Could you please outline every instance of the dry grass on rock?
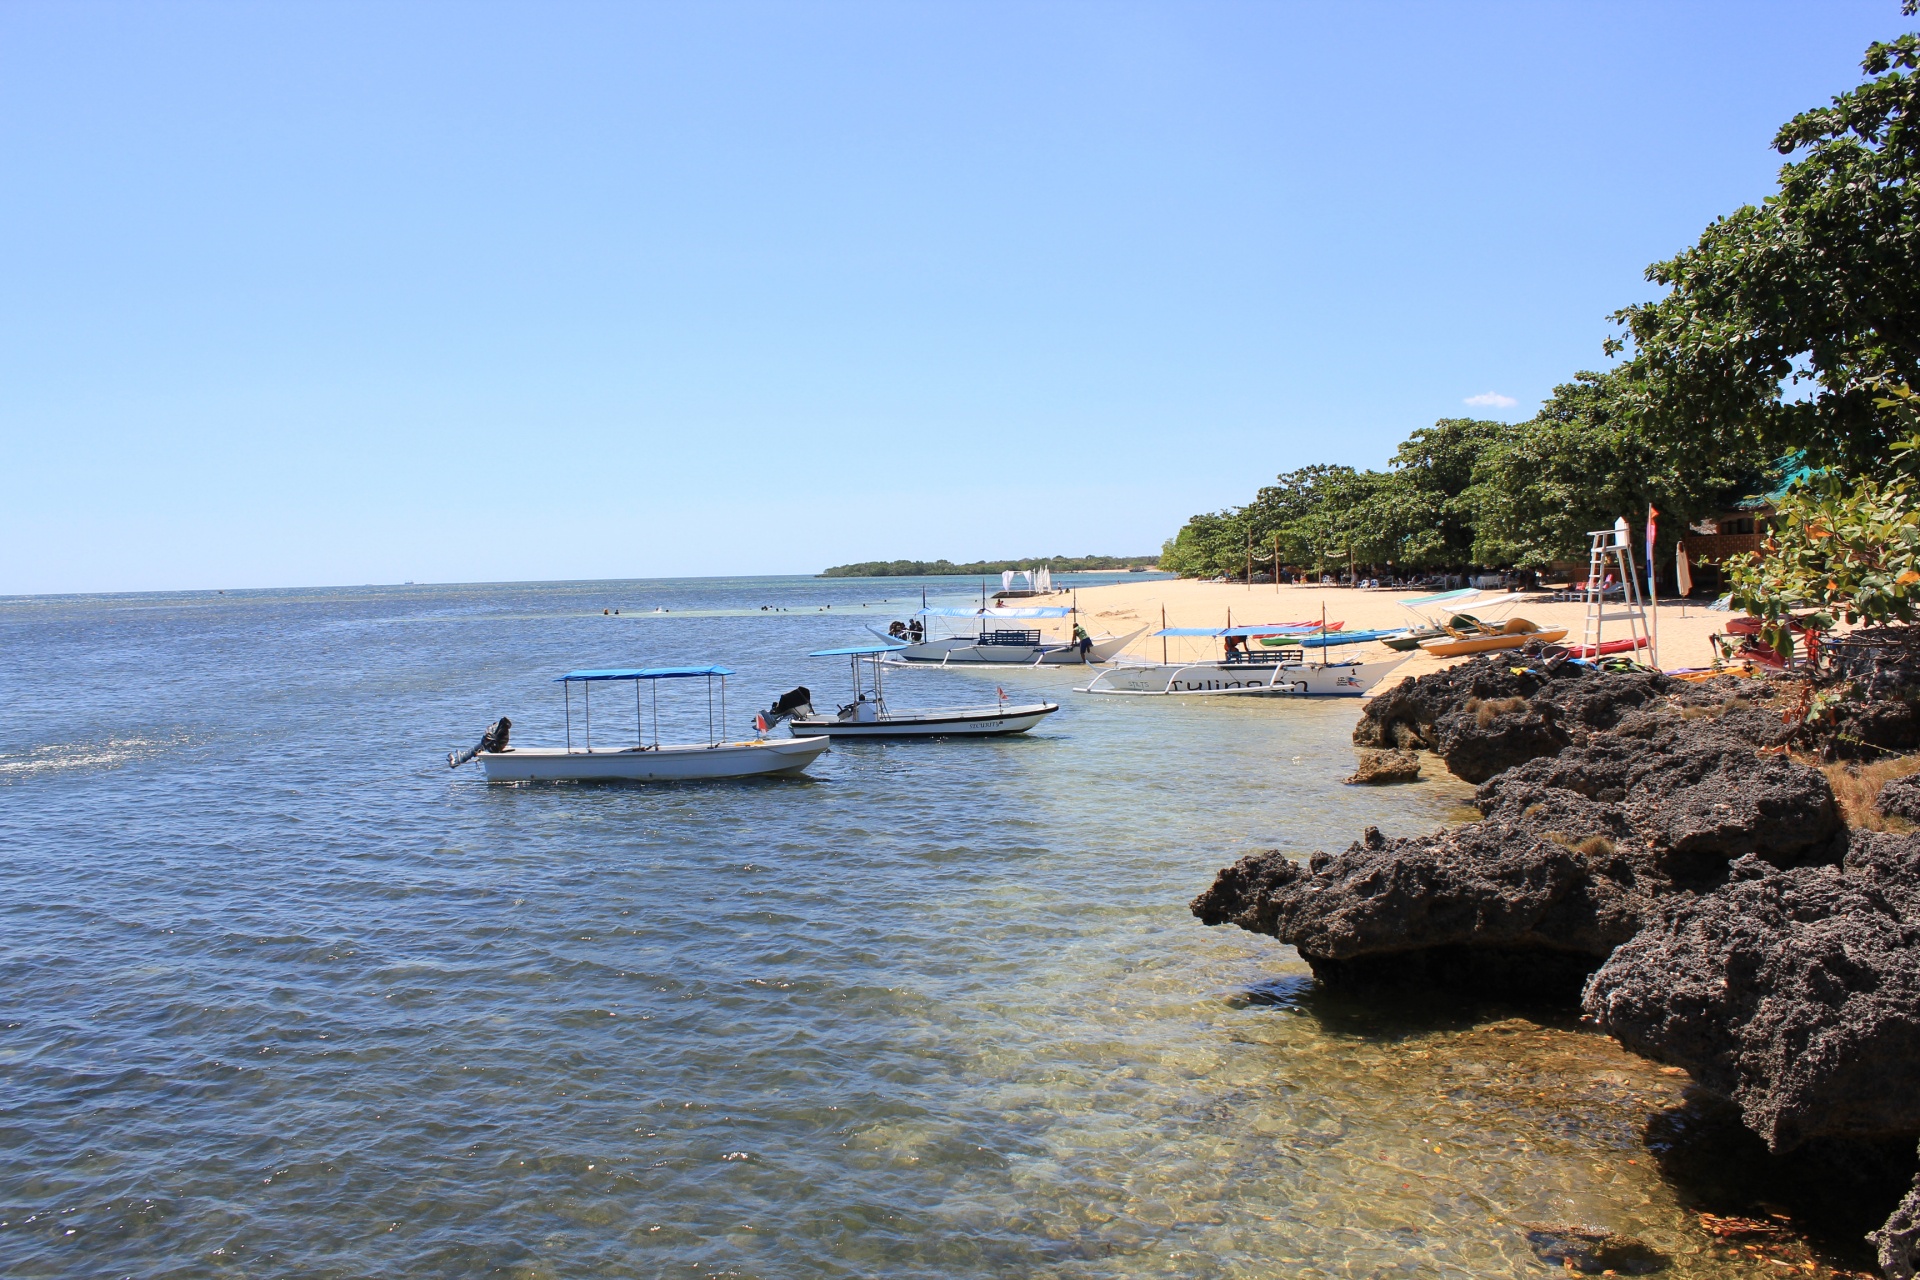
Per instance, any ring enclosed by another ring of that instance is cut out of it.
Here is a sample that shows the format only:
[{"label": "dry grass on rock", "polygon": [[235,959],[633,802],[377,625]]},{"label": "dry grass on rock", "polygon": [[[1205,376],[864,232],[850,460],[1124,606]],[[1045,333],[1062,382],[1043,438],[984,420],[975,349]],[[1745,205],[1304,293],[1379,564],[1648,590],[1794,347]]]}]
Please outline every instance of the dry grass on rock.
[{"label": "dry grass on rock", "polygon": [[1876,805],[1882,787],[1888,782],[1920,771],[1920,754],[1883,759],[1869,764],[1841,762],[1819,766],[1827,776],[1848,826],[1861,829],[1901,833],[1914,831],[1914,824],[1900,817],[1882,814]]}]

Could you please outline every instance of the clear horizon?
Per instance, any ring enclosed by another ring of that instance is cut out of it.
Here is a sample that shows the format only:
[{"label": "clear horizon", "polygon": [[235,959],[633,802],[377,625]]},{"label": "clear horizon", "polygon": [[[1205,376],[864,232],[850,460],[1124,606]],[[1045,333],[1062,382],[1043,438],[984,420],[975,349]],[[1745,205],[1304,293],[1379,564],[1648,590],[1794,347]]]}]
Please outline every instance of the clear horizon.
[{"label": "clear horizon", "polygon": [[1149,553],[1194,512],[1240,504],[1277,472],[1316,461],[1379,467],[1408,432],[1447,416],[1528,417],[1553,385],[1605,362],[1606,313],[1654,294],[1640,273],[1773,185],[1776,126],[1856,84],[1864,45],[1911,28],[1893,0],[1828,4],[1380,7],[1334,11],[1252,4],[903,7],[874,4],[327,6],[17,4],[0,11],[0,154],[11,176],[0,225],[15,253],[1,282],[0,433],[8,462],[6,595],[807,574],[861,560]]},{"label": "clear horizon", "polygon": [[[223,594],[350,591],[412,587],[431,588],[516,588],[586,586],[627,583],[664,584],[786,579],[843,582],[923,582],[930,578],[949,578],[970,583],[981,581],[983,574],[928,574],[873,577],[825,578],[820,571],[798,571],[790,573],[759,573],[688,575],[652,575],[633,577],[483,580],[418,580],[350,582],[240,587],[186,586],[116,590],[0,593],[0,601],[66,597],[87,598],[152,595],[157,596]],[[1128,573],[1121,569],[1061,571],[1061,578]],[[1130,576],[1149,581],[1160,570]],[[1158,580],[1170,580],[1174,575],[1168,574]]]}]

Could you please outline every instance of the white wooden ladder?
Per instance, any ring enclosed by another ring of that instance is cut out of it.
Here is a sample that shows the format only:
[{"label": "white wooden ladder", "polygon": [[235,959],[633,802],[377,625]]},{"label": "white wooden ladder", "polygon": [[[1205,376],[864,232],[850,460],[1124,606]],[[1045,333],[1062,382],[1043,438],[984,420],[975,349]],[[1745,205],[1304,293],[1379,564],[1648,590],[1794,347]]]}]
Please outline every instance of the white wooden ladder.
[{"label": "white wooden ladder", "polygon": [[[1612,530],[1590,531],[1590,556],[1583,644],[1595,662],[1600,658],[1606,622],[1627,622],[1627,640],[1639,642],[1624,656],[1637,658],[1644,649],[1647,663],[1657,666],[1644,600],[1639,586],[1627,524],[1622,518]],[[1605,596],[1617,586],[1621,589],[1622,599],[1610,610]]]}]

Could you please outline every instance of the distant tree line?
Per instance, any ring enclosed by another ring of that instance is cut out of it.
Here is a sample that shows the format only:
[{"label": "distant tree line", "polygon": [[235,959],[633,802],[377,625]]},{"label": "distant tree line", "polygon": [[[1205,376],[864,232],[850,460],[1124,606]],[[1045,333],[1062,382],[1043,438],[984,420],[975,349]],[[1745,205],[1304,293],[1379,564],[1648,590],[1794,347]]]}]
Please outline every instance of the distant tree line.
[{"label": "distant tree line", "polygon": [[1244,507],[1194,516],[1163,548],[1160,567],[1189,577],[1238,576],[1285,566],[1316,573],[1334,568],[1399,575],[1490,567],[1541,571],[1556,562],[1584,561],[1588,531],[1611,527],[1616,517],[1643,515],[1649,502],[1662,513],[1663,542],[1669,544],[1687,525],[1774,485],[1771,452],[1754,443],[1686,457],[1682,444],[1628,415],[1620,402],[1622,373],[1583,374],[1558,390],[1538,415],[1521,423],[1449,418],[1411,433],[1384,472],[1315,464],[1282,474]]},{"label": "distant tree line", "polygon": [[[1270,568],[1277,539],[1280,564],[1313,569],[1349,564],[1414,571],[1473,567],[1539,569],[1557,561],[1585,561],[1586,531],[1609,527],[1622,514],[1637,528],[1649,503],[1661,511],[1661,564],[1688,524],[1801,475],[1796,493],[1818,483],[1833,503],[1872,489],[1880,538],[1913,510],[1894,463],[1895,444],[1914,436],[1908,388],[1920,384],[1920,38],[1907,35],[1867,50],[1864,84],[1784,124],[1772,143],[1786,157],[1773,195],[1712,222],[1692,246],[1646,269],[1662,296],[1618,311],[1602,350],[1619,361],[1606,371],[1576,373],[1530,419],[1515,424],[1452,418],[1412,433],[1383,472],[1322,465],[1287,472],[1242,507],[1194,516],[1164,547],[1160,567],[1191,576],[1233,575]],[[1801,577],[1824,582],[1815,553]],[[1812,540],[1831,542],[1819,523]],[[1920,573],[1906,589],[1920,595]]]},{"label": "distant tree line", "polygon": [[1045,567],[1055,572],[1125,569],[1137,566],[1154,567],[1159,557],[1150,554],[1136,557],[1095,556],[1067,557],[1062,556],[1038,557],[1016,560],[955,563],[944,559],[933,561],[902,560],[863,562],[830,567],[818,577],[895,577],[961,575],[997,575],[1005,571]]}]

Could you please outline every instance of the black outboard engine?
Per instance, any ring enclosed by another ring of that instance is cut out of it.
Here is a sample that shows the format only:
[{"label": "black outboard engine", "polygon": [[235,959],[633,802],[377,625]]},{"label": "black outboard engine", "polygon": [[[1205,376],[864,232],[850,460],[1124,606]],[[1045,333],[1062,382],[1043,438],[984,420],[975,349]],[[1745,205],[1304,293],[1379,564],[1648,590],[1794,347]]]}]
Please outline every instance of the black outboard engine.
[{"label": "black outboard engine", "polygon": [[781,696],[760,718],[763,722],[762,731],[772,728],[782,721],[797,715],[810,716],[814,714],[810,699],[810,690],[804,685]]},{"label": "black outboard engine", "polygon": [[502,752],[510,750],[509,741],[511,722],[507,717],[501,717],[490,725],[476,746],[461,752],[449,752],[448,763],[450,768],[456,768],[465,763],[481,752]]}]

